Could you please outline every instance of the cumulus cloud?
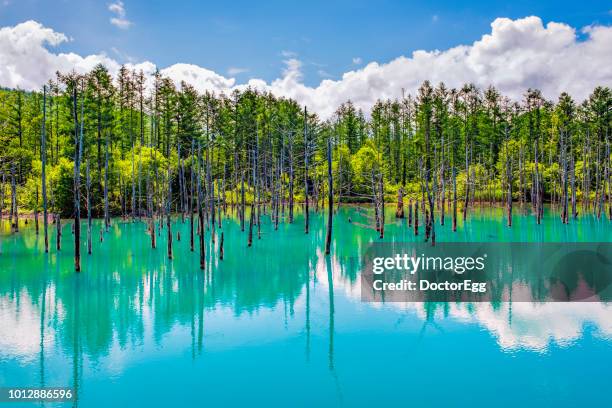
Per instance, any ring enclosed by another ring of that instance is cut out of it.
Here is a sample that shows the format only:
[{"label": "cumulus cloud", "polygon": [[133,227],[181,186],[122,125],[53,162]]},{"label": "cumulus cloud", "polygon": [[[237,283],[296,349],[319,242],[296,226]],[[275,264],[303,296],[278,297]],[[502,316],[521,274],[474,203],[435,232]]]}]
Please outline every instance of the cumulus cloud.
[{"label": "cumulus cloud", "polygon": [[[612,86],[612,27],[600,26],[590,26],[584,30],[586,38],[580,41],[576,35],[576,30],[568,25],[552,22],[544,25],[539,17],[532,16],[515,20],[500,17],[492,22],[490,33],[470,45],[461,45],[442,51],[415,51],[409,57],[401,56],[387,63],[370,62],[363,68],[344,73],[339,80],[324,79],[317,87],[306,87],[300,81],[283,78],[272,82],[267,88],[278,95],[295,98],[304,103],[324,117],[329,117],[339,103],[351,99],[358,107],[367,111],[378,98],[400,98],[402,89],[414,94],[423,81],[444,82],[451,87],[459,87],[466,83],[473,83],[480,87],[495,86],[503,93],[519,101],[527,88],[539,88],[547,98],[555,98],[563,91],[567,91],[578,100],[585,99],[596,85]],[[293,77],[299,76],[292,72]]]},{"label": "cumulus cloud", "polygon": [[227,78],[212,71],[193,64],[179,63],[171,66],[160,71],[162,75],[166,76],[174,80],[177,85],[184,81],[194,87],[197,91],[202,93],[207,91],[219,93],[230,90],[235,84],[235,79],[231,78]]},{"label": "cumulus cloud", "polygon": [[[279,78],[268,82],[261,79],[251,79],[246,83],[237,84],[234,78],[228,78],[213,71],[196,65],[181,63],[164,68],[160,71],[177,82],[184,81],[191,84],[198,90],[230,93],[234,89],[250,86],[282,96],[294,98],[324,118],[330,117],[339,104],[349,99],[358,107],[367,112],[377,99],[401,97],[402,88],[413,94],[424,80],[430,80],[435,84],[442,81],[449,87],[460,87],[465,83],[473,83],[482,88],[492,85],[513,99],[520,100],[527,88],[539,88],[547,98],[555,98],[564,90],[578,100],[583,100],[596,85],[612,86],[612,27],[594,25],[582,28],[583,38],[579,39],[574,28],[566,24],[551,22],[545,25],[539,17],[532,16],[520,19],[496,18],[491,25],[491,31],[470,45],[461,45],[445,50],[418,50],[407,56],[401,56],[386,63],[372,62],[345,73],[337,80],[325,78],[316,86],[306,86],[303,81],[302,64],[295,52],[282,51],[285,67]],[[67,36],[32,20],[15,26],[0,28],[0,85],[30,89],[38,88],[58,70],[84,72],[100,62],[105,64],[112,74],[120,68],[118,62],[102,53],[85,56],[69,53],[53,53],[49,49],[69,40]],[[147,61],[131,66],[150,74],[155,71],[155,65]]]},{"label": "cumulus cloud", "polygon": [[129,28],[133,23],[127,19],[124,4],[121,0],[116,1],[116,2],[109,4],[108,9],[115,16],[110,18],[110,23],[121,29],[125,29]]},{"label": "cumulus cloud", "polygon": [[352,63],[355,65],[361,65],[363,61],[361,57],[355,57],[353,58],[352,59]]}]

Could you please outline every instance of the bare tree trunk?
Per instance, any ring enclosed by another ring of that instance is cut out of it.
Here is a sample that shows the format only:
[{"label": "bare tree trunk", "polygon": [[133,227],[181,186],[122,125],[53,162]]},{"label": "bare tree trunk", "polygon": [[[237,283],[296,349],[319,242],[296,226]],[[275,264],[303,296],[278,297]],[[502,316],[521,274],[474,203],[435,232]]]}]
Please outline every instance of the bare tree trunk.
[{"label": "bare tree trunk", "polygon": [[131,179],[131,186],[132,190],[131,199],[131,213],[132,223],[136,217],[136,185],[135,181],[136,177],[135,170],[135,160],[134,155],[135,145],[133,141],[132,143],[131,166],[131,172],[132,170]]},{"label": "bare tree trunk", "polygon": [[289,173],[290,171],[289,178],[289,216],[288,220],[290,224],[293,223],[294,213],[294,165],[293,160],[294,162],[293,145],[293,137],[291,137],[290,142],[289,168]]},{"label": "bare tree trunk", "polygon": [[404,207],[403,202],[404,188],[403,186],[398,189],[398,197],[396,213],[396,218],[404,219]]},{"label": "bare tree trunk", "polygon": [[282,173],[281,170],[282,166],[280,162],[277,168],[277,173],[275,189],[276,189],[275,196],[276,197],[275,201],[275,205],[274,230],[278,230],[280,215],[281,199],[282,201],[281,194]]},{"label": "bare tree trunk", "polygon": [[569,219],[569,210],[568,181],[568,172],[569,174],[568,166],[567,153],[566,140],[566,136],[565,132],[562,132],[561,137],[561,150],[562,148],[561,157],[562,181],[563,185],[562,196],[562,215],[561,213],[562,223],[567,224]]},{"label": "bare tree trunk", "polygon": [[38,185],[36,185],[35,196],[34,218],[35,220],[35,231],[36,235],[39,235],[39,226],[38,207],[38,198],[39,194],[38,189]]},{"label": "bare tree trunk", "polygon": [[384,182],[382,172],[381,170],[379,173],[379,178],[380,200],[380,218],[381,220],[379,234],[379,238],[382,239],[384,238],[385,214],[385,210],[384,189]]},{"label": "bare tree trunk", "polygon": [[56,221],[55,219],[56,225],[56,247],[57,251],[61,251],[61,241],[62,233],[61,218],[60,213],[56,211],[55,215]]},{"label": "bare tree trunk", "polygon": [[[142,172],[142,150],[143,142],[141,142],[138,159],[138,176],[137,180],[138,184],[137,203],[137,214],[139,221],[142,216],[142,197],[141,192],[142,176],[141,178]],[[144,134],[141,128],[141,139],[144,140]],[[142,122],[142,117],[141,120]]]},{"label": "bare tree trunk", "polygon": [[604,168],[604,177],[602,189],[602,194],[601,207],[605,212],[605,204],[606,196],[607,194],[608,206],[608,216],[612,221],[612,208],[610,205],[611,200],[610,195],[611,191],[610,186],[610,149],[609,140],[606,140],[606,144]]},{"label": "bare tree trunk", "polygon": [[[435,246],[436,241],[435,226],[435,193],[431,191],[429,186],[429,182],[426,177],[425,183],[429,206],[429,214],[427,218],[426,226],[427,234],[431,239],[432,246]],[[433,182],[435,185],[435,180]]]},{"label": "bare tree trunk", "polygon": [[465,222],[467,218],[467,214],[469,201],[470,184],[469,165],[469,158],[468,145],[466,140],[465,153],[465,170],[466,176],[465,191],[465,195],[463,211],[463,220],[465,224]]},{"label": "bare tree trunk", "polygon": [[308,142],[307,117],[308,119],[306,106],[304,109],[304,159],[305,165],[304,188],[304,192],[305,202],[304,206],[305,216],[305,234],[309,234],[309,187],[308,179],[309,171],[309,163],[308,159],[309,153]]},{"label": "bare tree trunk", "polygon": [[575,172],[575,165],[574,158],[573,154],[571,154],[570,161],[570,169],[571,175],[570,173],[571,181],[571,195],[572,215],[573,219],[577,219],[576,196]]},{"label": "bare tree trunk", "polygon": [[250,213],[249,221],[248,236],[248,247],[252,247],[253,235],[253,225],[255,210],[253,203],[251,206]]},{"label": "bare tree trunk", "polygon": [[48,222],[47,203],[46,169],[46,160],[47,156],[46,147],[46,84],[43,87],[43,117],[42,121],[41,144],[41,155],[42,167],[41,176],[43,206],[43,218],[44,237],[45,253],[49,252]]},{"label": "bare tree trunk", "polygon": [[507,125],[505,128],[506,144],[506,177],[508,190],[507,197],[507,223],[508,227],[512,227],[512,210],[513,212],[512,191],[513,178],[512,175],[512,161],[509,150],[508,142],[509,138]]},{"label": "bare tree trunk", "polygon": [[203,201],[200,172],[201,154],[200,144],[198,142],[198,163],[197,186],[197,190],[198,198],[197,202],[198,212],[199,234],[199,245],[200,265],[200,269],[203,270],[205,269],[205,248],[204,241],[205,237],[204,228],[204,218],[202,201]]},{"label": "bare tree trunk", "polygon": [[241,200],[240,217],[240,221],[241,231],[244,232],[245,224],[245,197],[244,176],[244,169],[241,173]]},{"label": "bare tree trunk", "polygon": [[331,138],[331,136],[328,140],[327,152],[328,182],[328,217],[326,238],[325,249],[325,254],[330,254],[331,246],[332,231],[333,213],[333,188],[332,165]]},{"label": "bare tree trunk", "polygon": [[413,214],[413,208],[412,199],[410,199],[408,206],[408,225],[409,227],[412,226]]},{"label": "bare tree trunk", "polygon": [[105,143],[105,163],[104,186],[104,221],[105,231],[109,232],[108,231],[110,224],[109,208],[108,197],[108,185],[109,181],[108,166],[108,159],[109,151],[108,153],[109,145],[109,136],[107,132]]},{"label": "bare tree trunk", "polygon": [[374,210],[375,228],[376,232],[380,232],[381,225],[380,216],[379,205],[378,188],[374,173],[374,169],[373,168],[371,174],[372,194],[373,206]]},{"label": "bare tree trunk", "polygon": [[539,176],[538,153],[538,143],[537,138],[534,144],[534,156],[535,164],[534,162],[535,176],[535,191],[536,197],[535,195],[536,203],[535,201],[536,211],[536,223],[539,224],[541,223],[540,202],[540,193]]},{"label": "bare tree trunk", "polygon": [[[155,218],[154,189],[153,183],[150,178],[150,173],[148,170],[146,175],[147,197],[147,203],[149,215],[149,231],[151,239],[151,248],[154,249],[156,248]],[[153,164],[153,149],[150,145],[150,159]]]},{"label": "bare tree trunk", "polygon": [[[2,178],[0,186],[0,223],[3,219],[4,200],[5,198],[5,175],[2,171],[2,174],[1,172]],[[44,165],[43,168],[44,170]]]},{"label": "bare tree trunk", "polygon": [[193,183],[194,170],[193,161],[195,157],[195,152],[194,139],[192,138],[191,156],[192,156],[191,164],[190,169],[190,192],[189,203],[190,225],[190,251],[194,253],[194,198],[194,181]]},{"label": "bare tree trunk", "polygon": [[452,231],[456,233],[457,227],[457,193],[456,174],[456,170],[454,166],[453,167],[452,171],[453,185],[453,205],[452,212],[453,210],[452,225]]},{"label": "bare tree trunk", "polygon": [[12,222],[11,224],[13,233],[19,232],[19,214],[17,196],[16,187],[15,170],[13,165],[11,169],[11,204]]},{"label": "bare tree trunk", "polygon": [[248,247],[252,247],[253,227],[254,218],[255,212],[255,199],[256,195],[254,190],[256,181],[255,180],[256,175],[255,174],[255,166],[256,168],[255,159],[255,154],[253,154],[253,169],[252,174],[253,196],[253,200],[251,204],[249,221],[248,238]]},{"label": "bare tree trunk", "polygon": [[75,250],[74,257],[75,271],[79,273],[81,269],[80,262],[80,153],[80,140],[83,137],[79,137],[79,127],[82,136],[82,131],[83,125],[79,126],[77,104],[77,85],[75,82],[73,92],[74,124],[74,138],[75,142],[74,163],[74,187],[73,191],[74,195],[74,242]]},{"label": "bare tree trunk", "polygon": [[441,167],[440,171],[441,183],[441,189],[440,198],[441,202],[440,209],[440,225],[444,226],[445,220],[445,186],[446,188],[445,179],[445,161],[444,152],[445,150],[444,137],[442,137],[441,158]]},{"label": "bare tree trunk", "polygon": [[415,200],[414,219],[414,235],[417,236],[418,236],[419,232],[419,220],[418,216],[419,210],[419,205],[418,200]]},{"label": "bare tree trunk", "polygon": [[168,163],[167,175],[168,179],[168,193],[166,205],[166,215],[167,237],[167,249],[168,259],[173,259],[172,242],[171,219],[171,214],[172,192],[172,173],[170,167],[169,160]]},{"label": "bare tree trunk", "polygon": [[91,186],[90,169],[90,165],[89,160],[87,160],[86,169],[86,191],[87,195],[86,199],[87,203],[87,217],[88,221],[87,226],[87,246],[89,256],[92,252],[92,228],[91,205]]}]

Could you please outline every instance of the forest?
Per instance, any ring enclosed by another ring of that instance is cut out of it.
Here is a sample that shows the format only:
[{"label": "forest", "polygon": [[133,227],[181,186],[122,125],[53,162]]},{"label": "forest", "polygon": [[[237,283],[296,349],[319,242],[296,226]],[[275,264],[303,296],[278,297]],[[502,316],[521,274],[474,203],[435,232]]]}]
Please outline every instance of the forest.
[{"label": "forest", "polygon": [[[384,205],[394,205],[396,218],[406,218],[417,235],[420,216],[426,239],[435,245],[435,225],[449,219],[455,231],[458,216],[466,220],[472,207],[481,204],[504,206],[507,226],[512,226],[513,205],[528,209],[540,224],[545,204],[558,208],[560,222],[567,223],[585,214],[612,219],[610,138],[612,95],[608,87],[596,87],[585,101],[576,101],[565,92],[554,101],[546,100],[538,89],[526,89],[522,101],[511,100],[492,87],[480,89],[469,83],[457,90],[425,81],[414,96],[403,93],[400,99],[380,100],[366,113],[348,101],[338,107],[333,117],[324,120],[297,102],[248,88],[228,94],[199,93],[187,83],[176,84],[157,73],[151,78],[122,66],[115,78],[100,64],[87,74],[59,73],[36,93],[15,89],[0,89],[0,214],[9,219],[12,232],[18,232],[20,217],[35,221],[36,231],[44,230],[46,252],[51,223],[60,238],[62,219],[87,220],[86,246],[91,252],[92,218],[103,218],[106,230],[114,217],[147,222],[152,247],[156,246],[154,229],[167,227],[168,257],[172,257],[171,219],[178,217],[191,223],[190,247],[193,252],[197,235],[203,252],[203,230],[220,226],[227,211],[234,211],[250,245],[266,215],[276,230],[280,221],[292,223],[298,210],[304,214],[304,231],[308,234],[310,211],[328,211],[326,250],[329,254],[334,207],[343,203],[359,204],[373,211],[371,227],[384,236]],[[73,228],[75,242],[81,242],[80,228]]]}]

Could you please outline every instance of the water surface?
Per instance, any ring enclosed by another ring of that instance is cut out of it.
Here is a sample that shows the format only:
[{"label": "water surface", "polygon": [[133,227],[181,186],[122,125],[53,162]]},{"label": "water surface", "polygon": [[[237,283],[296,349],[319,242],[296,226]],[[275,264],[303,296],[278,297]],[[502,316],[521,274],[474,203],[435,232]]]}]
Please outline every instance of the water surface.
[{"label": "water surface", "polygon": [[[75,406],[90,407],[127,406],[165,407],[170,406],[466,406],[542,406],[609,405],[609,368],[612,364],[612,305],[600,302],[578,303],[507,302],[493,303],[362,303],[360,296],[360,258],[370,242],[379,240],[376,232],[360,225],[368,222],[366,214],[353,208],[343,208],[336,214],[331,258],[322,253],[326,216],[313,213],[310,235],[303,234],[303,218],[299,213],[293,225],[281,224],[276,232],[264,216],[260,239],[255,235],[253,248],[247,248],[247,237],[234,219],[224,219],[225,260],[219,261],[216,254],[219,238],[212,244],[207,230],[207,269],[200,271],[198,253],[189,252],[188,222],[174,221],[174,260],[166,259],[165,229],[160,236],[157,249],[152,251],[144,223],[115,219],[103,242],[98,241],[100,222],[95,222],[93,255],[87,256],[83,245],[83,273],[73,273],[73,247],[70,222],[65,220],[62,252],[55,252],[55,235],[51,238],[49,255],[42,252],[43,238],[35,234],[32,223],[11,235],[5,222],[2,227],[0,265],[0,386],[72,386],[78,391]],[[512,229],[505,226],[502,209],[488,208],[471,213],[466,226],[460,221],[457,233],[450,232],[450,217],[445,227],[437,226],[438,241],[537,242],[610,241],[611,222],[587,216],[563,226],[554,212],[547,209],[542,225],[535,225],[534,218],[516,212]],[[385,241],[423,240],[423,227],[417,238],[403,220],[394,220],[392,208],[388,209]],[[182,241],[176,242],[176,231],[181,231]]]}]

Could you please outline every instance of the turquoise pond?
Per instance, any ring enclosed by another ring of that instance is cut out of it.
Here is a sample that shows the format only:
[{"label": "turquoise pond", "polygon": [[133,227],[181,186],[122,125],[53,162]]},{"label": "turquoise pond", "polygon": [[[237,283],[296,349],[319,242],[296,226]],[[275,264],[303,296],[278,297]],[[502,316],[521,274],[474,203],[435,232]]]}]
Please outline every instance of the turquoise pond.
[{"label": "turquoise pond", "polygon": [[[77,399],[69,403],[48,403],[44,406],[129,407],[262,406],[266,407],[381,406],[612,406],[609,390],[612,362],[612,304],[600,302],[568,303],[516,302],[478,303],[369,303],[360,301],[360,258],[370,242],[379,241],[376,232],[358,225],[366,222],[364,214],[349,206],[336,213],[331,257],[324,256],[325,213],[312,214],[311,234],[303,233],[303,215],[298,214],[293,224],[282,223],[275,232],[267,216],[262,219],[261,234],[248,249],[246,236],[234,218],[223,218],[225,259],[220,261],[215,251],[220,239],[212,244],[207,230],[207,269],[200,271],[198,253],[189,252],[189,222],[174,221],[174,260],[167,260],[164,229],[154,251],[144,223],[114,219],[110,231],[99,242],[100,221],[95,221],[93,254],[88,256],[83,245],[82,273],[74,273],[71,221],[64,220],[63,250],[57,254],[53,233],[50,254],[44,254],[42,233],[37,237],[31,222],[12,235],[5,220],[0,235],[0,387],[66,386],[75,388]],[[450,221],[436,229],[439,242],[612,242],[612,222],[587,215],[564,226],[555,212],[547,208],[542,225],[535,225],[534,217],[515,212],[513,228],[506,227],[501,208],[482,208],[470,213],[466,226],[460,221],[457,233],[450,232]],[[423,241],[423,232],[416,238],[404,220],[396,220],[389,206],[384,241]],[[42,405],[11,403],[10,407]]]}]

